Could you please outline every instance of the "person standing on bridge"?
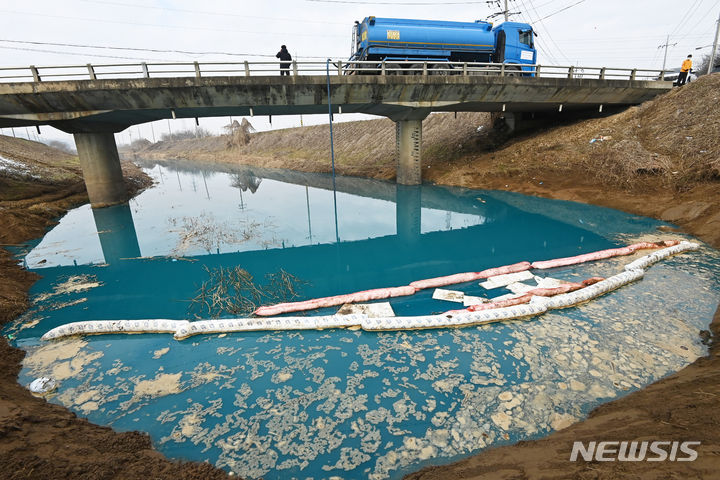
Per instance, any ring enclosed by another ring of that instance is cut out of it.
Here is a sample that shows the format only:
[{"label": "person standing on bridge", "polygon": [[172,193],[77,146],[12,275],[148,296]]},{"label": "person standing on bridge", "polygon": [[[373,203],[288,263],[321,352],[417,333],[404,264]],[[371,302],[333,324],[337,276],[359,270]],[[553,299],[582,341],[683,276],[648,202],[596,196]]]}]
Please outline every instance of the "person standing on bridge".
[{"label": "person standing on bridge", "polygon": [[678,86],[681,86],[685,84],[688,76],[692,69],[692,55],[688,55],[688,56],[682,63],[680,72],[678,76],[677,83]]},{"label": "person standing on bridge", "polygon": [[281,60],[280,67],[280,74],[281,76],[285,75],[289,76],[290,74],[289,69],[290,65],[289,61],[293,60],[286,46],[282,45],[280,51],[276,54],[276,58],[278,58]]}]

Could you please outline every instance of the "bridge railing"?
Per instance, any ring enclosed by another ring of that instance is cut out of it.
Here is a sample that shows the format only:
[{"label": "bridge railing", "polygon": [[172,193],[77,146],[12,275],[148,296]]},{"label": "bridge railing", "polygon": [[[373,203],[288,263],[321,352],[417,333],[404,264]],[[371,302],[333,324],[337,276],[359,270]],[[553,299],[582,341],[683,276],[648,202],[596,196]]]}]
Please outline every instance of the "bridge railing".
[{"label": "bridge railing", "polygon": [[[174,62],[115,64],[93,64],[60,66],[0,67],[0,83],[33,82],[150,78],[201,78],[223,76],[268,76],[279,75],[282,70],[293,76],[326,74],[326,62],[311,61],[275,62]],[[330,64],[330,75],[442,75],[489,76],[531,76],[547,78],[564,78],[618,80],[661,80],[665,72],[661,70],[602,67],[561,66],[549,65],[521,65],[476,62],[358,61],[334,60]]]}]

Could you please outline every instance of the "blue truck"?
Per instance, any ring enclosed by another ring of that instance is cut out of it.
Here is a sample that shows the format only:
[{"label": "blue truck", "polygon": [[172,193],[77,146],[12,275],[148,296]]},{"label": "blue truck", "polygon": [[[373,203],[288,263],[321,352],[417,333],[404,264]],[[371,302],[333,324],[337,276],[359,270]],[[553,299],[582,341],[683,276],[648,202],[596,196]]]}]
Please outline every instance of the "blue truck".
[{"label": "blue truck", "polygon": [[[468,22],[383,18],[369,17],[355,24],[353,31],[353,51],[349,61],[371,61],[384,62],[388,73],[415,73],[426,63],[429,74],[448,74],[461,67],[447,62],[505,63],[506,75],[532,75],[533,68],[527,66],[536,64],[537,53],[534,47],[534,33],[531,25],[525,23],[505,22],[495,26],[491,23],[483,21]],[[473,67],[470,71],[480,74],[487,70],[480,67]],[[415,65],[407,62],[420,62]]]}]

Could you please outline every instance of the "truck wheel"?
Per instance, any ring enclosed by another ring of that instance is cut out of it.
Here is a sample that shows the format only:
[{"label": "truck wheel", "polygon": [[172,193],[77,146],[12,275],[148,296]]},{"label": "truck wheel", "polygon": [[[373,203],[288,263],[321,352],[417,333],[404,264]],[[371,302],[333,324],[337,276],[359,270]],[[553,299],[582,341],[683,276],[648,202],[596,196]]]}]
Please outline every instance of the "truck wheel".
[{"label": "truck wheel", "polygon": [[412,64],[410,65],[406,74],[411,75],[422,75],[423,73],[423,64],[419,63],[415,63],[417,64]]},{"label": "truck wheel", "polygon": [[467,74],[471,76],[486,76],[490,74],[489,69],[489,67],[470,67],[472,68],[468,68]]},{"label": "truck wheel", "polygon": [[506,66],[505,69],[505,75],[508,76],[512,77],[521,76],[521,71],[522,73],[521,67],[515,66]]},{"label": "truck wheel", "polygon": [[450,74],[450,72],[446,70],[449,69],[449,65],[445,64],[433,64],[428,66],[428,75],[435,75],[446,76]]},{"label": "truck wheel", "polygon": [[402,68],[400,64],[392,63],[386,63],[385,66],[386,71],[386,75],[403,75],[403,73]]}]

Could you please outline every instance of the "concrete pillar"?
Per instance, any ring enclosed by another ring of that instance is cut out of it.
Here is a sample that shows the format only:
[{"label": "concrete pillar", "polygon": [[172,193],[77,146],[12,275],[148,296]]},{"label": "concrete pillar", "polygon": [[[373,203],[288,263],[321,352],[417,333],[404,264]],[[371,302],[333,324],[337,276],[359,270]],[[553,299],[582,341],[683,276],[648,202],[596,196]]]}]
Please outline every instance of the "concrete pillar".
[{"label": "concrete pillar", "polygon": [[421,146],[422,146],[422,120],[398,120],[396,123],[396,154],[397,158],[396,177],[397,184],[410,185],[420,185],[422,181]]},{"label": "concrete pillar", "polygon": [[419,240],[421,232],[421,186],[417,185],[406,185],[398,184],[396,187],[396,231],[399,238],[406,244],[413,243]]},{"label": "concrete pillar", "polygon": [[133,220],[131,210],[128,203],[124,203],[106,208],[94,209],[92,210],[105,262],[109,264],[115,264],[118,260],[141,257],[141,253]]},{"label": "concrete pillar", "polygon": [[504,115],[504,119],[505,123],[508,128],[509,132],[511,133],[515,132],[518,126],[518,119],[516,114],[511,112],[506,112]]},{"label": "concrete pillar", "polygon": [[92,207],[97,208],[121,203],[127,200],[127,193],[123,178],[118,152],[113,133],[73,133],[89,199]]}]

